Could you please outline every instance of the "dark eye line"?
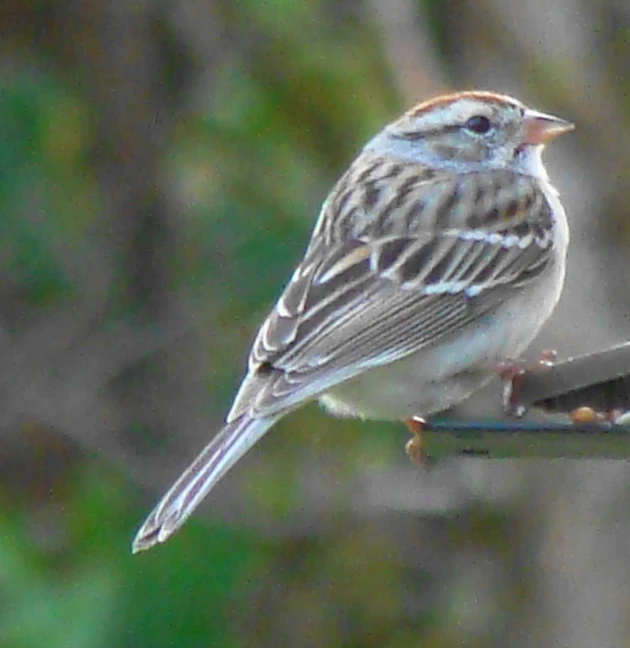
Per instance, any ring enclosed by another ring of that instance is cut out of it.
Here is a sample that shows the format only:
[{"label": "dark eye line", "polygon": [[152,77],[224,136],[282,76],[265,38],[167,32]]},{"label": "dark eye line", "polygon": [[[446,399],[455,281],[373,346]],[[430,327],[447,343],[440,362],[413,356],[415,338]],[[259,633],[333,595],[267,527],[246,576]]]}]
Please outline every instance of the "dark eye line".
[{"label": "dark eye line", "polygon": [[445,125],[433,128],[434,129],[427,129],[419,131],[412,131],[392,133],[392,136],[397,139],[413,141],[416,140],[424,139],[433,135],[455,132],[461,129],[461,124],[453,124],[451,125]]}]

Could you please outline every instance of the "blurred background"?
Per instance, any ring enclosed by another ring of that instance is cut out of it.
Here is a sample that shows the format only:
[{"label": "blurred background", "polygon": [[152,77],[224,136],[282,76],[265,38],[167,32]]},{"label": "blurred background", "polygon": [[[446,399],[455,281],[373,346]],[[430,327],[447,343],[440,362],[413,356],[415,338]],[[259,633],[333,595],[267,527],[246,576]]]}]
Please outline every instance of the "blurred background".
[{"label": "blurred background", "polygon": [[[129,541],[150,507],[220,425],[245,366],[247,348],[259,323],[299,259],[323,197],[365,140],[404,109],[445,89],[496,89],[575,122],[577,131],[553,145],[545,157],[573,224],[568,281],[561,305],[538,343],[565,356],[629,338],[630,5],[624,0],[143,0],[3,0],[0,7],[0,640],[2,648],[238,647],[242,646],[357,647],[536,646],[617,647],[630,645],[630,469],[625,461],[446,460],[425,474],[409,463],[403,449],[407,436],[402,426],[332,420],[312,405],[283,421],[219,486],[201,511],[168,545],[132,558]],[[468,404],[465,414],[483,416],[497,406],[497,387]]]}]

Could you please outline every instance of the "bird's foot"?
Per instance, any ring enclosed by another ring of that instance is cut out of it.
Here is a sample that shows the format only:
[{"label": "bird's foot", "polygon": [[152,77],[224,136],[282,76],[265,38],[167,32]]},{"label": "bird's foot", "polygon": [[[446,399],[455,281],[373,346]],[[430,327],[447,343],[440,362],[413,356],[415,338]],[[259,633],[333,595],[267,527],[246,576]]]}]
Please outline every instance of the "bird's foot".
[{"label": "bird's foot", "polygon": [[412,434],[412,438],[406,443],[405,448],[406,452],[412,461],[421,466],[426,467],[428,459],[428,456],[424,448],[422,434],[424,426],[426,422],[422,417],[416,416],[404,421],[407,427]]},{"label": "bird's foot", "polygon": [[554,364],[557,354],[554,350],[544,350],[537,361],[532,364],[528,364],[522,361],[510,359],[506,359],[498,363],[495,367],[495,369],[503,382],[502,399],[502,405],[504,413],[508,416],[520,418],[526,413],[526,407],[519,402],[520,387],[526,373],[548,369]]}]

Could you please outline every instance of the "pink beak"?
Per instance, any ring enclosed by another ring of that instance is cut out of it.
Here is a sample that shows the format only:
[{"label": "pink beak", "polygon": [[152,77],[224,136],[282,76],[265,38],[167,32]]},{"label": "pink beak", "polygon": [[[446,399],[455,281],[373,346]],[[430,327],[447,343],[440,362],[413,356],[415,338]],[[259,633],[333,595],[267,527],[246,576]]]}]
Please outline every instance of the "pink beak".
[{"label": "pink beak", "polygon": [[525,113],[524,120],[525,129],[524,134],[524,143],[531,145],[544,145],[559,136],[574,129],[573,124],[555,116],[528,109]]}]

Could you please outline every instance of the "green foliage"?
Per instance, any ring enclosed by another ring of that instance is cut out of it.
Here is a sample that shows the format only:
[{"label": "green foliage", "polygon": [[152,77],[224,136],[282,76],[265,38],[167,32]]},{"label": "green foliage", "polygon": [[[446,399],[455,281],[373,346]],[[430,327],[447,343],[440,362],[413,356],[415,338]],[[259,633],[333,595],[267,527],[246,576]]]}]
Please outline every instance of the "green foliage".
[{"label": "green foliage", "polygon": [[80,104],[50,76],[23,74],[6,78],[0,82],[0,239],[3,280],[23,292],[33,304],[50,304],[73,291],[72,274],[59,253],[61,249],[72,250],[79,245],[89,219],[88,201],[93,199],[91,182],[82,173],[87,143],[85,116]]},{"label": "green foliage", "polygon": [[[164,233],[160,260],[168,269],[169,290],[187,299],[203,321],[208,384],[217,402],[228,400],[253,323],[277,294],[304,246],[314,217],[330,184],[368,134],[395,110],[396,103],[369,25],[351,20],[331,21],[322,2],[227,3],[220,9],[225,26],[244,43],[216,62],[208,100],[200,107],[184,102],[156,163],[178,216],[172,220],[175,246]],[[187,646],[238,646],[251,635],[246,604],[254,588],[287,551],[286,543],[271,544],[251,532],[193,522],[164,548],[133,558],[129,552],[130,536],[147,507],[129,505],[130,485],[92,462],[66,475],[58,487],[41,502],[3,507],[0,541],[0,587],[3,592],[0,639],[3,648],[51,647],[80,648]],[[107,214],[109,195],[101,195],[103,167],[94,162],[106,147],[107,125],[89,82],[91,74],[115,93],[125,82],[89,66],[99,64],[96,34],[79,30],[77,34],[86,49],[75,62],[60,56],[61,68],[42,65],[47,53],[36,48],[28,56],[41,64],[18,67],[0,82],[0,263],[5,297],[51,311],[94,298],[90,281],[102,260],[112,274],[96,285],[107,291],[108,327],[129,319],[135,305],[129,302],[129,261],[117,214]],[[296,435],[287,427],[269,447],[271,462],[251,479],[244,494],[266,519],[281,523],[299,509]],[[358,440],[353,424],[339,424],[346,440],[338,446],[338,483],[351,473]],[[317,574],[324,562],[334,558],[321,547],[310,556],[299,554],[306,574]],[[317,632],[324,638],[336,612],[326,605],[314,615],[321,620]],[[306,437],[306,447],[317,454],[338,435]],[[324,579],[312,596],[292,590],[307,606],[320,606]],[[316,36],[307,48],[297,26],[304,23]],[[309,412],[297,422],[302,433],[314,428]],[[332,560],[322,578],[333,578],[340,566]],[[361,602],[356,599],[354,616],[362,623]],[[340,586],[335,605],[343,604],[346,588]],[[126,427],[144,427],[132,417]]]},{"label": "green foliage", "polygon": [[230,623],[230,611],[247,592],[250,575],[265,556],[264,546],[253,535],[219,526],[202,530],[192,523],[190,532],[159,552],[135,558],[129,553],[129,533],[139,518],[143,508],[129,505],[126,495],[129,487],[111,472],[99,470],[92,465],[72,475],[55,506],[43,511],[44,518],[39,520],[30,513],[12,511],[1,516],[3,532],[0,538],[0,587],[3,592],[3,609],[0,615],[0,642],[4,648],[24,648],[44,645],[54,648],[142,647],[183,645],[202,648],[209,645],[228,648],[237,645]]},{"label": "green foliage", "polygon": [[[118,16],[95,3],[67,15],[61,2],[49,14],[29,13],[27,34],[42,32],[41,41],[26,48],[19,37],[0,52],[16,62],[0,82],[0,300],[23,315],[13,327],[16,340],[38,314],[71,313],[100,339],[147,306],[147,294],[159,286],[157,313],[184,306],[197,331],[205,384],[212,396],[198,416],[218,417],[228,404],[253,329],[298,260],[326,191],[367,137],[400,108],[373,23],[352,9],[317,0],[246,1],[213,3],[221,39],[218,57],[195,59],[194,25],[187,31],[170,14],[170,3],[151,3],[131,11],[120,35],[108,22]],[[13,501],[8,483],[0,512],[0,643],[3,648],[157,648],[172,646],[229,648],[246,645],[413,646],[431,619],[426,610],[408,621],[403,603],[410,576],[390,534],[367,523],[359,528],[344,517],[356,464],[381,469],[402,452],[403,433],[392,434],[391,425],[333,422],[309,407],[281,424],[264,444],[262,466],[236,480],[258,532],[194,519],[165,546],[134,558],[130,553],[131,535],[157,493],[145,496],[142,506],[129,503],[135,487],[106,466],[82,460],[51,489]],[[115,401],[121,428],[97,441],[110,448],[126,433],[128,460],[140,435],[166,431],[143,445],[156,453],[134,461],[155,462],[165,448],[178,449],[177,433],[191,401],[179,397],[191,370],[176,344],[109,371],[106,381],[93,389]],[[285,536],[283,530],[317,513],[302,510],[301,470],[327,456],[326,480],[337,485],[334,518]],[[83,339],[72,338],[41,371],[64,380],[71,367],[88,368],[104,359],[81,355]],[[178,65],[181,56],[199,72],[209,69],[210,83],[188,84]],[[73,431],[47,423],[51,435],[82,440],[82,419]],[[82,382],[62,406],[72,408],[83,398]],[[89,426],[108,421],[97,400]],[[64,330],[53,332],[43,348],[55,347],[57,335],[65,345]],[[212,33],[212,11],[199,31]],[[138,114],[135,122],[123,124],[127,110]],[[149,205],[127,204],[127,193]],[[40,476],[25,478],[24,491]],[[142,217],[158,231],[137,224]],[[56,400],[56,393],[31,396]],[[144,142],[150,155],[134,149]],[[32,414],[20,411],[20,422]]]}]

